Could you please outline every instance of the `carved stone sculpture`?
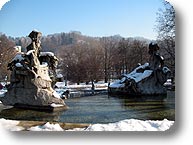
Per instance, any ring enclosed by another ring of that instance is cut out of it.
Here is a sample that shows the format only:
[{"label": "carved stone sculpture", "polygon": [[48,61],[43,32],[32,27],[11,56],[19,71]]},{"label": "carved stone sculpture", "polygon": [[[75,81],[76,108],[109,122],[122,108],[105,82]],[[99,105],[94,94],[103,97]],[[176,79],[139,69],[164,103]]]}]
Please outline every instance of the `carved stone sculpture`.
[{"label": "carved stone sculpture", "polygon": [[166,89],[163,85],[167,80],[170,75],[170,70],[166,67],[164,67],[164,61],[163,57],[158,54],[159,46],[156,44],[149,43],[149,53],[150,57],[149,59],[149,63],[145,63],[144,65],[140,65],[131,72],[128,74],[124,74],[121,79],[115,82],[110,85],[109,86],[108,90],[110,94],[117,94],[136,95],[162,95],[167,94]]},{"label": "carved stone sculpture", "polygon": [[[2,103],[5,105],[9,105],[17,107],[29,108],[41,110],[42,109],[53,109],[57,106],[62,108],[66,108],[66,106],[64,102],[57,93],[53,90],[51,85],[52,81],[49,76],[49,69],[51,65],[56,66],[55,61],[53,65],[53,60],[58,62],[58,59],[52,53],[52,59],[51,57],[50,62],[46,62],[44,63],[39,61],[41,46],[40,47],[41,42],[40,41],[41,33],[37,31],[32,31],[29,35],[29,36],[32,40],[31,44],[27,47],[27,53],[18,53],[14,58],[8,65],[8,69],[11,70],[11,75],[10,86],[8,87],[8,91],[5,96],[6,97],[1,98]],[[56,69],[53,66],[52,69]],[[49,54],[48,51],[47,54]],[[50,65],[47,64],[49,63]]]}]

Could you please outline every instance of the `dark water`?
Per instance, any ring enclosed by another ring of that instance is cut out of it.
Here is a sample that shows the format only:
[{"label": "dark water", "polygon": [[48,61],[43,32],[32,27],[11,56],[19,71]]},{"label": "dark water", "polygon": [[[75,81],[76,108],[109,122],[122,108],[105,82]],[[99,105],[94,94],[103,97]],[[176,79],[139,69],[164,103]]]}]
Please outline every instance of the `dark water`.
[{"label": "dark water", "polygon": [[74,98],[66,100],[65,101],[69,109],[65,111],[55,112],[49,113],[51,112],[43,112],[28,110],[14,108],[8,109],[2,109],[0,113],[0,118],[12,119],[19,120],[28,120],[49,121],[55,121],[73,123],[106,123],[119,121],[125,119],[132,119],[130,118],[145,120],[161,120],[165,119],[171,120],[175,120],[175,103],[174,98],[170,99],[156,96],[154,97],[142,97],[138,98],[118,97],[110,97],[107,95],[100,95],[96,96],[91,96],[78,98]]}]

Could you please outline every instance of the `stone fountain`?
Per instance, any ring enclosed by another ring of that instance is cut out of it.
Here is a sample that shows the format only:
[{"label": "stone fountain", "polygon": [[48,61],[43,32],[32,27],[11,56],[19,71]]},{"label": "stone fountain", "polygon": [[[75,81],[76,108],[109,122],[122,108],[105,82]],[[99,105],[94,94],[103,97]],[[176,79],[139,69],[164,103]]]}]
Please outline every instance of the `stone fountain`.
[{"label": "stone fountain", "polygon": [[32,41],[31,43],[27,48],[27,53],[17,53],[13,60],[8,64],[8,68],[11,72],[10,81],[10,85],[8,86],[8,90],[4,97],[0,98],[4,105],[9,105],[20,108],[24,108],[40,110],[49,110],[66,109],[67,107],[63,100],[60,97],[53,89],[51,83],[52,85],[52,81],[50,78],[49,73],[50,69],[54,70],[56,66],[57,60],[53,53],[49,52],[41,52],[41,45],[40,39],[42,35],[39,31],[33,30],[29,35]]},{"label": "stone fountain", "polygon": [[159,46],[156,44],[150,43],[149,46],[149,52],[148,52],[150,56],[149,59],[149,63],[146,63],[137,67],[133,69],[133,71],[128,74],[123,74],[121,79],[114,82],[109,85],[108,90],[109,94],[127,95],[134,96],[145,96],[154,95],[152,96],[159,95],[165,95],[167,94],[167,90],[164,86],[164,84],[167,80],[171,74],[171,72],[168,67],[164,66],[164,60],[162,56],[158,54]]}]

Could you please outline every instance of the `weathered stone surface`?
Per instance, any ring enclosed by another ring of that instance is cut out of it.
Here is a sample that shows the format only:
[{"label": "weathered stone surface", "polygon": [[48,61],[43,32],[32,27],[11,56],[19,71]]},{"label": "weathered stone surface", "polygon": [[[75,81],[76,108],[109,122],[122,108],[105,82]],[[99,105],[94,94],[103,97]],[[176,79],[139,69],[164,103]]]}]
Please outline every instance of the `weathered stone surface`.
[{"label": "weathered stone surface", "polygon": [[63,108],[67,108],[62,106],[66,106],[64,102],[60,97],[56,96],[55,95],[54,91],[51,85],[52,81],[49,76],[48,70],[49,72],[49,70],[48,66],[44,65],[40,65],[39,59],[38,58],[40,51],[40,38],[41,34],[40,32],[32,31],[29,36],[32,40],[32,42],[27,48],[28,52],[27,53],[17,54],[10,64],[9,63],[8,68],[12,71],[11,76],[11,82],[5,97],[0,98],[3,104],[25,108],[38,108],[42,109],[42,107],[49,108],[49,106],[53,107],[52,103],[55,106],[59,106]]},{"label": "weathered stone surface", "polygon": [[53,94],[54,91],[51,86],[51,81],[44,80],[40,78],[31,79],[27,76],[23,76],[23,79],[20,79],[20,81],[16,83],[11,84],[10,89],[9,87],[8,91],[5,96],[2,100],[3,104],[8,105],[23,104],[29,105],[44,106],[51,105],[52,103],[59,104],[65,104],[62,99],[58,98],[56,98]]}]

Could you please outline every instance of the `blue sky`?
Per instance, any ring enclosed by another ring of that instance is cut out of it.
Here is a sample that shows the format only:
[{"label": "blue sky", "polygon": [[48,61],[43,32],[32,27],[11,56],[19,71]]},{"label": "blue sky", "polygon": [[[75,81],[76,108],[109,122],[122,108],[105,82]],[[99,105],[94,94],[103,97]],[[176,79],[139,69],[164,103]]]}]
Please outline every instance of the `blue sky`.
[{"label": "blue sky", "polygon": [[132,37],[139,36],[151,39],[156,39],[157,32],[154,30],[155,26],[158,9],[163,7],[162,0],[11,0],[7,3],[3,7],[0,12],[0,32],[4,33],[9,36],[16,37],[26,36],[34,29],[41,31],[45,35],[56,33],[73,31],[73,30],[82,32],[82,34],[90,36],[107,36],[119,34],[124,37]]}]

